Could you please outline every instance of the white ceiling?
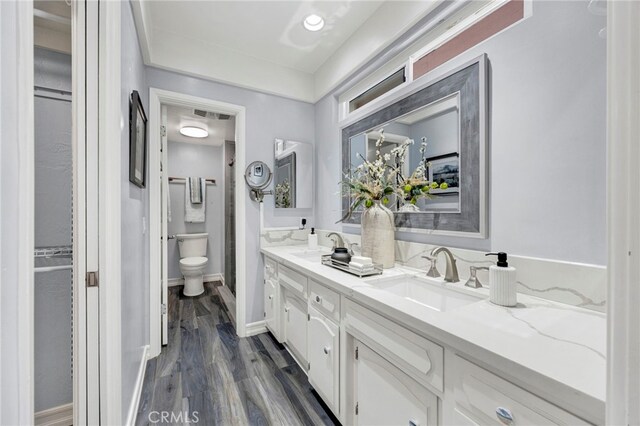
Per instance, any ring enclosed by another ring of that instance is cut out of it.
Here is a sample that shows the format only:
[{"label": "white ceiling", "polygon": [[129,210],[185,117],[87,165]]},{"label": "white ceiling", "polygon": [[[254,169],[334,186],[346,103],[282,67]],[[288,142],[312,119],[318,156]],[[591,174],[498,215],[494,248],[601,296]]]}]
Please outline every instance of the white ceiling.
[{"label": "white ceiling", "polygon": [[[167,137],[169,141],[187,143],[217,146],[222,146],[225,140],[231,141],[235,140],[235,116],[225,120],[210,116],[213,114],[207,114],[206,118],[198,116],[193,113],[193,108],[187,108],[168,105],[167,108]],[[193,138],[187,137],[179,133],[179,129],[184,126],[193,126],[203,128],[207,130],[209,134],[207,138]]]},{"label": "white ceiling", "polygon": [[[133,0],[132,4],[138,33],[146,64],[181,72],[256,90],[311,102],[317,101],[365,62],[372,58],[429,12],[440,0],[417,0],[411,1],[383,0],[249,1],[167,1]],[[303,28],[302,21],[310,13],[320,14],[327,23],[321,31],[309,32]]]}]

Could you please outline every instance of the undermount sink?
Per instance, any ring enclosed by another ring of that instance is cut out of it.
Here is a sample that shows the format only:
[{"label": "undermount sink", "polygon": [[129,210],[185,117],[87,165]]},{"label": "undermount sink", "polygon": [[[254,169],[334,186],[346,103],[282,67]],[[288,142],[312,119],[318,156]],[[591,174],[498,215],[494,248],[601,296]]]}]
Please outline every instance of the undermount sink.
[{"label": "undermount sink", "polygon": [[330,254],[329,250],[314,249],[316,250],[308,249],[302,251],[294,253],[293,252],[293,256],[309,261],[314,261],[321,262],[321,256],[326,254]]},{"label": "undermount sink", "polygon": [[376,288],[401,297],[413,302],[441,312],[449,311],[476,302],[484,298],[480,295],[474,295],[446,287],[445,285],[437,283],[432,283],[425,279],[414,276],[402,276],[399,277],[371,282],[371,285]]}]

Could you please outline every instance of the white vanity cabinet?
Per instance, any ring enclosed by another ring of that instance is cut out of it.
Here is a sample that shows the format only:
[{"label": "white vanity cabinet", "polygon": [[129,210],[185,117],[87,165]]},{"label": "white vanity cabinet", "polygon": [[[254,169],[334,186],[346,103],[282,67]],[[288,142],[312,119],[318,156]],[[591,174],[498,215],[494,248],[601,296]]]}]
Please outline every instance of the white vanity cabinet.
[{"label": "white vanity cabinet", "polygon": [[307,353],[309,366],[308,377],[311,384],[327,405],[336,413],[338,412],[339,400],[339,326],[310,305],[308,309],[308,348]]},{"label": "white vanity cabinet", "polygon": [[438,420],[437,413],[438,400],[436,396],[419,383],[403,372],[389,361],[361,342],[355,341],[357,356],[354,362],[353,397],[356,404],[353,424],[370,426],[379,425],[396,425],[419,426],[436,425]]},{"label": "white vanity cabinet", "polygon": [[279,306],[280,305],[279,298],[279,287],[277,273],[277,262],[269,258],[265,258],[264,277],[264,314],[265,324],[267,328],[275,336],[278,341],[282,341],[279,324],[280,311]]},{"label": "white vanity cabinet", "polygon": [[307,321],[308,317],[307,310],[307,290],[308,282],[307,277],[299,273],[284,265],[280,264],[278,267],[278,279],[280,286],[280,297],[281,301],[280,306],[280,326],[282,338],[282,343],[287,346],[305,371],[308,369],[307,358]]}]

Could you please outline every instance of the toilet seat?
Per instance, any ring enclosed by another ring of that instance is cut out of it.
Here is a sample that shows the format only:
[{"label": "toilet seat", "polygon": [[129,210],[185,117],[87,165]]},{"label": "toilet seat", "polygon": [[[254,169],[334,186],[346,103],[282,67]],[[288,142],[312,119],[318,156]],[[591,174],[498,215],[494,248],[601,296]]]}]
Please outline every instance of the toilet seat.
[{"label": "toilet seat", "polygon": [[180,265],[190,267],[195,267],[204,266],[208,261],[209,260],[205,257],[189,257],[181,259],[180,260]]}]

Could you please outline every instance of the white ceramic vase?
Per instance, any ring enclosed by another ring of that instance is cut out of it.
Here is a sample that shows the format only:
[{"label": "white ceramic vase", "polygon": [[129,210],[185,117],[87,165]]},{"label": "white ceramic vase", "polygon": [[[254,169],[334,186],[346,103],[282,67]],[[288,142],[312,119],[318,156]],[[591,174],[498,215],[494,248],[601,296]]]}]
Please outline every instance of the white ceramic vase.
[{"label": "white ceramic vase", "polygon": [[375,201],[371,207],[365,208],[362,214],[361,225],[362,229],[361,233],[362,255],[368,257],[372,258],[373,262],[380,264],[385,268],[390,268],[394,266],[395,258],[395,246],[394,242],[395,234],[394,220],[393,213],[379,202]]}]

